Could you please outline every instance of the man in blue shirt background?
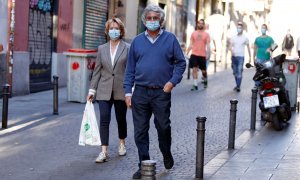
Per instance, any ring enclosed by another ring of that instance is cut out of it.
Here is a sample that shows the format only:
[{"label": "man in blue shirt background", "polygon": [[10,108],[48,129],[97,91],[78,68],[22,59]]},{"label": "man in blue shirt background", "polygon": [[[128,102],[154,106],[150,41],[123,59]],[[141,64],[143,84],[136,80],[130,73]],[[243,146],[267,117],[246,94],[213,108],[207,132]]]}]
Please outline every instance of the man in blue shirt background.
[{"label": "man in blue shirt background", "polygon": [[[133,174],[133,179],[141,179],[141,161],[150,159],[149,152],[149,136],[148,132],[150,127],[150,119],[152,114],[154,114],[154,122],[158,133],[159,147],[162,153],[165,167],[167,169],[172,169],[174,162],[171,152],[171,128],[170,124],[171,92],[173,88],[181,81],[186,65],[185,59],[179,43],[175,35],[162,29],[161,26],[164,21],[165,13],[158,5],[149,4],[145,9],[142,15],[142,20],[147,29],[144,33],[139,34],[132,42],[129,52],[124,81],[124,88],[126,97],[125,101],[128,107],[132,107],[132,112],[133,118],[135,142],[138,149],[139,159],[139,170]],[[132,88],[135,84],[134,92],[132,92]]]}]

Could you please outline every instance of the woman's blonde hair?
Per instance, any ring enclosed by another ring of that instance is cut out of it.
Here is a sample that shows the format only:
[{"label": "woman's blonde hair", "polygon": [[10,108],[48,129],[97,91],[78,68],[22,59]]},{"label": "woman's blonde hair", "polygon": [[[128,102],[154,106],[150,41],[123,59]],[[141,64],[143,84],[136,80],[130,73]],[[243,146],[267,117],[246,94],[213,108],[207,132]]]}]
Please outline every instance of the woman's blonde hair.
[{"label": "woman's blonde hair", "polygon": [[105,32],[107,36],[108,34],[111,23],[115,22],[116,23],[119,25],[120,31],[120,39],[122,39],[125,35],[125,28],[123,22],[118,18],[112,18],[108,20],[105,25]]}]

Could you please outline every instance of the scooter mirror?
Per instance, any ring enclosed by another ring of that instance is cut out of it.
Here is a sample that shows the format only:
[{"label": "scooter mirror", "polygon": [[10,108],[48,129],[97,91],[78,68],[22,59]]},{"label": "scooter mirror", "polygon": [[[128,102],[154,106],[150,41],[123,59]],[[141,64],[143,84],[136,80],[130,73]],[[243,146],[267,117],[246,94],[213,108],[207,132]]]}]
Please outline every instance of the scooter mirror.
[{"label": "scooter mirror", "polygon": [[274,44],[271,45],[270,50],[272,52],[279,47],[278,46],[275,42]]},{"label": "scooter mirror", "polygon": [[250,68],[254,66],[249,63],[245,63],[247,64],[245,66],[248,68]]}]

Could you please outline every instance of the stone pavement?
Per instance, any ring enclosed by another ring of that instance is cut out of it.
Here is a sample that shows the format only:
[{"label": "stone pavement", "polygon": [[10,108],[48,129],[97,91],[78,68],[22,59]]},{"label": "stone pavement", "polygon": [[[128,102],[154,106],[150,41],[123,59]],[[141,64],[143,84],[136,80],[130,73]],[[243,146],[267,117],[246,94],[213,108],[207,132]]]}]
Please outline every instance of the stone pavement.
[{"label": "stone pavement", "polygon": [[[137,169],[137,151],[133,139],[133,127],[130,109],[127,114],[128,128],[128,137],[126,143],[128,154],[124,157],[117,156],[118,140],[115,118],[113,112],[110,128],[110,141],[109,152],[111,157],[111,161],[101,164],[93,163],[99,152],[99,147],[84,147],[78,146],[78,138],[82,115],[85,104],[76,103],[67,101],[67,88],[59,88],[59,115],[52,115],[52,91],[47,91],[9,98],[9,114],[8,129],[0,129],[0,179],[8,180],[39,179],[67,180],[85,179],[89,180],[110,179],[131,179],[132,175]],[[163,167],[162,156],[158,147],[156,131],[152,120],[149,133],[150,137],[150,151],[151,159],[157,160],[157,179],[194,179],[195,170],[196,142],[196,116],[207,116],[206,128],[205,151],[205,170],[205,178],[219,173],[213,173],[212,168],[206,168],[213,163],[219,153],[223,153],[228,141],[228,135],[230,99],[238,99],[236,137],[248,139],[253,136],[245,135],[250,125],[250,108],[253,70],[245,70],[241,93],[233,92],[234,82],[231,69],[224,70],[218,64],[218,72],[215,74],[209,71],[209,82],[207,90],[200,86],[199,91],[190,92],[192,81],[186,79],[186,74],[181,84],[176,87],[172,94],[171,120],[172,124],[172,151],[175,161],[174,168],[167,172]],[[257,122],[258,131],[253,134],[258,133],[261,127],[259,122]],[[96,105],[96,113],[99,118],[99,112]],[[2,102],[0,102],[0,108],[2,108]],[[219,167],[223,165],[215,163]],[[216,170],[221,168],[214,168]]]},{"label": "stone pavement", "polygon": [[[293,112],[291,120],[285,124],[285,128],[281,131],[275,131],[270,124],[267,123],[262,129],[254,131],[247,130],[236,139],[234,150],[225,149],[205,165],[204,172],[204,179],[218,180],[229,179],[237,179],[258,180],[256,179],[265,180],[276,180],[291,179],[295,180],[300,179],[300,117],[299,112]],[[298,88],[298,98],[300,94]],[[262,125],[265,124],[261,122]]]},{"label": "stone pavement", "polygon": [[282,131],[276,131],[268,124],[258,131],[252,131],[248,130],[236,139],[236,145],[235,150],[224,150],[205,165],[204,174],[204,179],[218,180],[225,179],[232,180],[236,179],[243,180],[241,179],[250,180],[282,180],[286,179],[291,180],[299,180],[300,178],[300,116],[298,112],[294,112],[291,120],[286,125]]}]

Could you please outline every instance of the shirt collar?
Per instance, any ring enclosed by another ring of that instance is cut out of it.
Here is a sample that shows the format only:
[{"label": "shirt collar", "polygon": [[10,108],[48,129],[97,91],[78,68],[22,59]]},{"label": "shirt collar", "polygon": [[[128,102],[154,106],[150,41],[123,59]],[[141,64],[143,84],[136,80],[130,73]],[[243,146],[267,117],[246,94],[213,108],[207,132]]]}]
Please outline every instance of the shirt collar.
[{"label": "shirt collar", "polygon": [[[161,35],[163,33],[163,29],[160,29],[159,34],[158,32],[157,37]],[[150,36],[147,30],[146,29],[145,34],[148,38]]]}]

